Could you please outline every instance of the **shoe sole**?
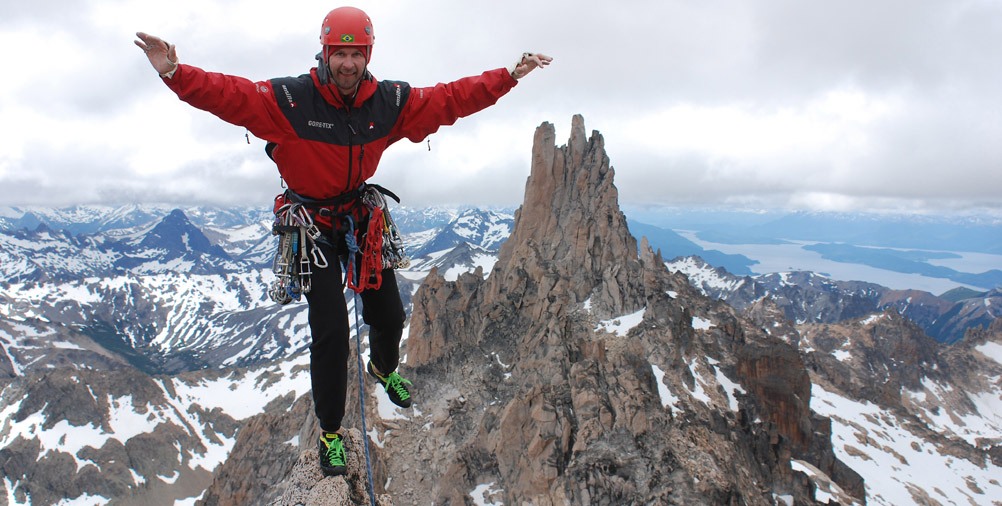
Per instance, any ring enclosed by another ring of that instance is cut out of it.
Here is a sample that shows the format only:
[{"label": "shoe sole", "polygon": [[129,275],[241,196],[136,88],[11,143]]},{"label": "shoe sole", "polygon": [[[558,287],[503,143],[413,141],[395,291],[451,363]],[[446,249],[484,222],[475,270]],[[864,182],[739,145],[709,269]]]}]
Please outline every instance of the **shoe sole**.
[{"label": "shoe sole", "polygon": [[346,475],[346,469],[342,470],[330,470],[329,468],[325,468],[321,465],[322,474],[327,477],[331,477],[342,476]]}]

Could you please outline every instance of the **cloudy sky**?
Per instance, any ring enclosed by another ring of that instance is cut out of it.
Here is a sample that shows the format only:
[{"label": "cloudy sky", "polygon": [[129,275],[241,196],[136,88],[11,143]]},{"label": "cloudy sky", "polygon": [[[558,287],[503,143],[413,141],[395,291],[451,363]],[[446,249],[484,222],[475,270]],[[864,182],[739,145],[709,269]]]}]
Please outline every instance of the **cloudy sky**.
[{"label": "cloudy sky", "polygon": [[[543,122],[554,123],[560,143],[566,142],[573,114],[582,114],[587,128],[603,134],[623,203],[673,206],[931,212],[1002,215],[1002,4],[999,0],[850,0],[835,2],[712,0],[470,2],[457,0],[389,1],[356,1],[373,19],[377,40],[371,69],[377,77],[427,86],[507,65],[526,50],[553,55],[554,64],[529,76],[495,106],[430,136],[430,144],[397,143],[386,155],[374,180],[398,192],[408,205],[454,204],[519,205],[524,191],[534,129]],[[159,35],[176,44],[182,62],[257,80],[304,73],[314,62],[321,19],[336,3],[311,1],[210,0],[39,0],[4,2],[0,9],[0,206],[151,202],[267,205],[281,187],[276,170],[263,152],[263,142],[235,127],[182,103],[163,85],[133,41],[136,30]]]}]

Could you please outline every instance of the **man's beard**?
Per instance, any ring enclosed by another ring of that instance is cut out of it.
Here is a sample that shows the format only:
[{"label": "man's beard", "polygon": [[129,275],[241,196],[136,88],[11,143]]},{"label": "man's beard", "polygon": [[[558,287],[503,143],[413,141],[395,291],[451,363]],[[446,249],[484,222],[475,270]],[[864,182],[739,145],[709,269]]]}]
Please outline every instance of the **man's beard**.
[{"label": "man's beard", "polygon": [[356,90],[358,85],[365,73],[365,69],[363,69],[356,74],[348,75],[338,73],[334,75],[334,80],[335,84],[342,93],[352,93]]}]

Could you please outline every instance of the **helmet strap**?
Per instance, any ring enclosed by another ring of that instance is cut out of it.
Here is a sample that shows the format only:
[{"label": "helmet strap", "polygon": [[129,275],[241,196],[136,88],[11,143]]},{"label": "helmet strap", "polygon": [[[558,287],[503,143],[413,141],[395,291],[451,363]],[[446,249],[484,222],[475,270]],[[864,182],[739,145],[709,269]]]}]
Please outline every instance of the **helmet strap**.
[{"label": "helmet strap", "polygon": [[329,68],[328,59],[326,53],[327,51],[325,46],[321,52],[316,55],[316,59],[318,60],[317,71],[319,82],[323,85],[329,84],[331,73],[331,69]]}]

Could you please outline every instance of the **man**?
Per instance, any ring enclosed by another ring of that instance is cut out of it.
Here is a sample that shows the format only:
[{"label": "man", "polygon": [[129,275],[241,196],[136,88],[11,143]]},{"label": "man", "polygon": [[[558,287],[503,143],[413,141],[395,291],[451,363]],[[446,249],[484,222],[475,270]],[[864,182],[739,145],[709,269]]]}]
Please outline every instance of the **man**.
[{"label": "man", "polygon": [[[374,173],[384,149],[404,137],[417,143],[440,128],[492,105],[516,85],[518,79],[553,60],[542,54],[524,53],[514,65],[427,88],[412,88],[405,82],[376,80],[368,71],[374,40],[372,24],[365,12],[351,6],[331,10],[322,22],[318,66],[303,76],[255,82],[239,77],[207,72],[196,67],[178,63],[175,46],[149,34],[137,33],[137,43],[168,87],[187,103],[247,130],[268,142],[267,153],[275,162],[289,190],[278,198],[304,204],[325,236],[316,243],[324,257],[352,260],[347,248],[356,240],[350,231],[357,222],[361,229],[372,211],[360,202],[360,189]],[[311,333],[311,376],[315,409],[322,431],[319,444],[321,469],[329,476],[346,472],[341,423],[345,408],[350,331],[340,264],[334,260],[324,269],[319,261],[312,271],[310,290],[306,293]],[[399,347],[405,316],[393,269],[379,271],[381,280],[361,288],[364,321],[370,326],[370,357],[366,371],[383,386],[392,402],[404,408],[412,405],[407,381],[398,374]]]}]

